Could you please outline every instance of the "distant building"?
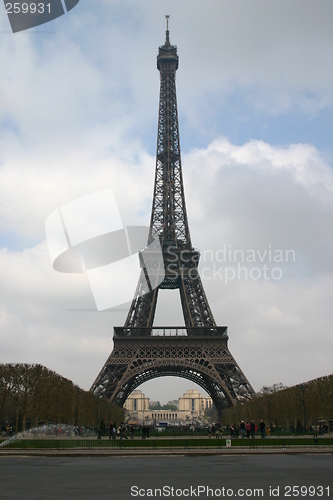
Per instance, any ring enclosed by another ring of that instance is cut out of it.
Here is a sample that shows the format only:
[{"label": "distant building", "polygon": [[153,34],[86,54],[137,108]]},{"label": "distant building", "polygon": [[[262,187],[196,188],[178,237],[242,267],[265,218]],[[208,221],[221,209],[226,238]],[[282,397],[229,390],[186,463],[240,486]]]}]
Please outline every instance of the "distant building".
[{"label": "distant building", "polygon": [[213,403],[211,398],[207,396],[208,397],[204,397],[196,390],[187,390],[183,396],[179,398],[179,410],[188,411],[194,412],[196,415],[200,415],[206,410],[212,408]]},{"label": "distant building", "polygon": [[140,391],[142,390],[134,390],[126,400],[124,404],[124,408],[129,411],[132,412],[144,412],[148,410],[149,410],[149,398],[145,397],[145,395]]},{"label": "distant building", "polygon": [[203,416],[205,410],[211,408],[212,408],[213,403],[211,398],[202,396],[197,390],[188,390],[180,399],[168,402],[170,404],[177,406],[177,410],[167,410],[163,409],[157,410],[149,409],[149,399],[139,390],[134,390],[129,396],[125,402],[124,407],[129,414],[130,420],[139,424],[145,423],[170,422],[168,423],[180,424],[192,422],[192,420]]}]

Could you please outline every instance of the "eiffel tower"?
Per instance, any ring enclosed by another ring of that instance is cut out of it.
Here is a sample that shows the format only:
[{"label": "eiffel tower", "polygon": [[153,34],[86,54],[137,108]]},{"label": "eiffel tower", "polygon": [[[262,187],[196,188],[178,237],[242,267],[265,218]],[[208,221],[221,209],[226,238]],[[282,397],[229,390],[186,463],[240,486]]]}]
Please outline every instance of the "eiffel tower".
[{"label": "eiffel tower", "polygon": [[[160,376],[179,376],[197,383],[211,396],[218,412],[239,402],[252,398],[255,392],[228,349],[227,326],[217,326],[204,291],[198,270],[200,254],[192,245],[187,217],[182,174],[175,79],[179,60],[176,46],[171,45],[168,26],[168,15],[167,20],[166,39],[157,56],[157,67],[160,73],[160,95],[155,179],[153,202],[147,248],[140,252],[141,272],[136,292],[123,327],[114,327],[114,348],[91,388],[95,394],[106,397],[121,407],[131,392],[144,382]],[[179,289],[185,327],[153,327],[159,289]],[[163,260],[157,258],[157,250],[162,251]],[[154,240],[161,243],[154,246]]]}]

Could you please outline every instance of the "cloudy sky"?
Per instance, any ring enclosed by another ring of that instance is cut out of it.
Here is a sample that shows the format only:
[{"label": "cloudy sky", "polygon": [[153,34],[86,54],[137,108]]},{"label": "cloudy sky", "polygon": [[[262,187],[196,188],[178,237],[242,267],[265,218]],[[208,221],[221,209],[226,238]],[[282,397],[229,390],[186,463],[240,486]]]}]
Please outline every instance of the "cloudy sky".
[{"label": "cloudy sky", "polygon": [[[333,233],[333,139],[333,5],[331,0],[208,0],[204,1],[108,0],[80,0],[77,7],[61,18],[29,31],[12,34],[4,7],[0,6],[0,229],[0,363],[18,362],[41,363],[88,390],[112,349],[112,328],[123,324],[128,306],[97,312],[86,274],[62,274],[53,270],[46,245],[45,220],[54,211],[66,203],[107,188],[114,190],[124,224],[149,224],[154,177],[159,87],[156,55],[165,38],[165,13],[170,15],[170,41],[177,45],[180,59],[177,88],[185,194],[193,245],[202,251],[201,270],[205,289],[217,323],[229,327],[229,348],[255,389],[280,382],[289,386],[332,373]],[[157,379],[141,387],[149,398],[163,402],[179,397],[194,384],[178,379]],[[155,325],[183,323],[177,291],[160,293]]]}]

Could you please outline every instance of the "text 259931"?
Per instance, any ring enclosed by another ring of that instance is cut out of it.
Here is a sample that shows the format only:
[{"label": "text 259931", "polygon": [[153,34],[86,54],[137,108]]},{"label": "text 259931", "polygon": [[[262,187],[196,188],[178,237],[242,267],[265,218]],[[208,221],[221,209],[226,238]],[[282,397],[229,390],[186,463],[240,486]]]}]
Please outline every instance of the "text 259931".
[{"label": "text 259931", "polygon": [[17,14],[21,13],[26,14],[42,14],[46,13],[51,14],[51,3],[45,4],[47,3],[41,2],[37,3],[33,2],[27,2],[21,3],[16,2],[14,3],[6,3],[6,10],[7,14]]}]

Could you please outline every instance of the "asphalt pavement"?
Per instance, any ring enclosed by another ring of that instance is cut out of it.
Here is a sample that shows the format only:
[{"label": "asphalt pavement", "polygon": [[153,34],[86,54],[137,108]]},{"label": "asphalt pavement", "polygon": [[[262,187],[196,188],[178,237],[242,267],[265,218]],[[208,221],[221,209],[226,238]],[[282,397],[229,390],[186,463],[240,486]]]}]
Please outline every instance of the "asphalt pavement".
[{"label": "asphalt pavement", "polygon": [[333,454],[302,454],[298,455],[282,454],[279,455],[239,455],[235,456],[221,455],[197,456],[142,456],[68,457],[0,456],[0,499],[7,499],[61,499],[65,500],[74,499],[110,499],[121,500],[157,498],[265,498],[333,498]]}]

